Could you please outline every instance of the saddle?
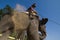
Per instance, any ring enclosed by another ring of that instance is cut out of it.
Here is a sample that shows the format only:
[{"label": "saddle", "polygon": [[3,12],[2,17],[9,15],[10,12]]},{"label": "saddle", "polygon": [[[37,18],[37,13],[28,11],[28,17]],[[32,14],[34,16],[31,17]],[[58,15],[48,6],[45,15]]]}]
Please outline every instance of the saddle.
[{"label": "saddle", "polygon": [[37,18],[38,20],[39,16],[38,17],[37,12],[33,11],[31,12],[25,12],[29,17],[31,19]]}]

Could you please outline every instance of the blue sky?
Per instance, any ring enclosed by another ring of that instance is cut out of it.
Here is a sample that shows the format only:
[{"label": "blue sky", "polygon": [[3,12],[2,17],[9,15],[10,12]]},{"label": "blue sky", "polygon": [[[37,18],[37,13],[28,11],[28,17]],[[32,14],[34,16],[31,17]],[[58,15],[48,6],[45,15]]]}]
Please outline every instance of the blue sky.
[{"label": "blue sky", "polygon": [[[35,8],[38,13],[38,14],[42,18],[43,17],[45,18],[45,17],[49,19],[48,23],[46,24],[47,37],[46,40],[60,40],[60,0],[0,0],[0,9],[3,8],[6,6],[6,4],[9,4],[11,7],[15,8],[15,7],[17,3],[26,7],[27,8],[32,5],[33,3],[36,3],[37,7]],[[51,21],[52,19],[53,21]],[[54,22],[54,21],[56,21]],[[57,22],[57,23],[56,23]]]}]

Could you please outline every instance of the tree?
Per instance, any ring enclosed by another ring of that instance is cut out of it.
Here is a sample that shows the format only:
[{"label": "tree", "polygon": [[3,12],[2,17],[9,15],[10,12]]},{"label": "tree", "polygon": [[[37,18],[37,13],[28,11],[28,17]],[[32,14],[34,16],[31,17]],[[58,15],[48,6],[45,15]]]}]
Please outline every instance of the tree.
[{"label": "tree", "polygon": [[4,13],[7,13],[12,14],[10,13],[14,10],[8,5],[7,4],[3,10]]},{"label": "tree", "polygon": [[0,9],[0,21],[1,19],[2,18],[4,14],[12,14],[10,13],[14,10],[8,5],[7,5],[2,9]]},{"label": "tree", "polygon": [[0,11],[0,21],[3,13],[3,10],[1,8]]},{"label": "tree", "polygon": [[0,15],[4,12],[2,11],[4,10],[0,9]]}]

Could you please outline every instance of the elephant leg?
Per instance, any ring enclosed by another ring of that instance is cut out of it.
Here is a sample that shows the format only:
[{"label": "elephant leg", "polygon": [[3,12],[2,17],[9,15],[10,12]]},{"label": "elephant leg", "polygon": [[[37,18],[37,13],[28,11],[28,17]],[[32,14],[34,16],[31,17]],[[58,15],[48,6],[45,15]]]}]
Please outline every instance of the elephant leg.
[{"label": "elephant leg", "polygon": [[15,40],[18,40],[20,38],[21,32],[19,30],[15,32],[16,34]]},{"label": "elephant leg", "polygon": [[23,31],[21,35],[20,36],[20,40],[27,40],[27,35],[26,31]]},{"label": "elephant leg", "polygon": [[33,19],[31,22],[30,26],[27,28],[27,32],[28,40],[39,40],[38,28],[38,23],[39,25],[38,20],[34,19]]},{"label": "elephant leg", "polygon": [[24,40],[25,38],[25,31],[19,31],[21,30],[17,31],[16,35],[17,33],[16,37],[16,40]]},{"label": "elephant leg", "polygon": [[25,40],[25,37],[26,35],[24,30],[20,36],[20,40]]}]

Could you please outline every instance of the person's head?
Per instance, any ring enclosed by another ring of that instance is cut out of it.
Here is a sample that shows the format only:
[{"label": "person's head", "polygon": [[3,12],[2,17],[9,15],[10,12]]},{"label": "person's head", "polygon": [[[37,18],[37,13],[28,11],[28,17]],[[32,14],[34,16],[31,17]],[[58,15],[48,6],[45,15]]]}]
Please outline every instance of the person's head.
[{"label": "person's head", "polygon": [[35,2],[32,6],[32,8],[35,8],[36,7],[36,3]]}]

